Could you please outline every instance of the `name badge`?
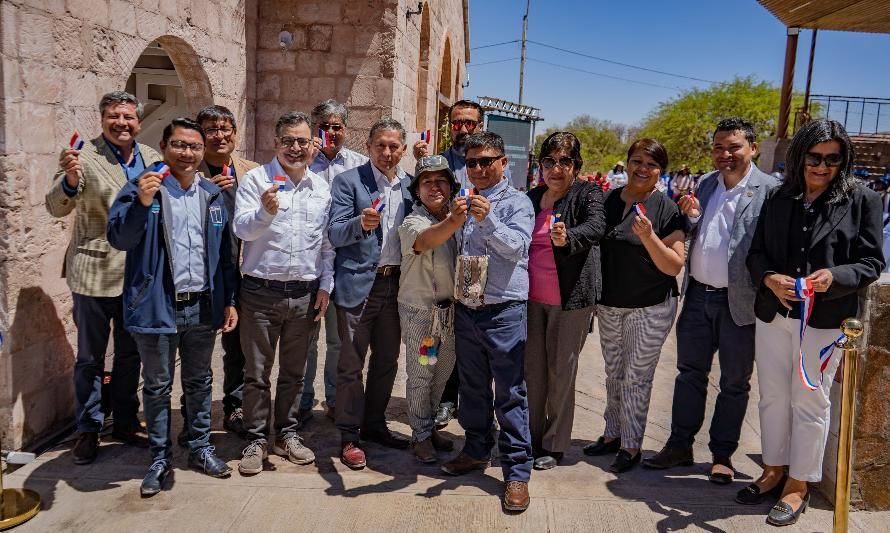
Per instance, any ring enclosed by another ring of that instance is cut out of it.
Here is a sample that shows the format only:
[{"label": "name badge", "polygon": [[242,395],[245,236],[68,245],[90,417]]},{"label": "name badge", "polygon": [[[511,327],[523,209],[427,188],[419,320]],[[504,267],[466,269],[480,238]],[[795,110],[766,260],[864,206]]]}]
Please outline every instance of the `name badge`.
[{"label": "name badge", "polygon": [[158,214],[160,210],[160,205],[157,199],[154,199],[151,205],[151,213],[156,214]]},{"label": "name badge", "polygon": [[221,209],[219,206],[210,206],[210,213],[211,223],[215,226],[222,226],[223,224]]}]

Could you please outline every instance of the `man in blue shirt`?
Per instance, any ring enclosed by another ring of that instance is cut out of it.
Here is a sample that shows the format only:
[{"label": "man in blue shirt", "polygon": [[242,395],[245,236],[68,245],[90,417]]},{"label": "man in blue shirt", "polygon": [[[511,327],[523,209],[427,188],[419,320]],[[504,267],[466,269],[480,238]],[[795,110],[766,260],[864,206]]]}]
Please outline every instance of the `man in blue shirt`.
[{"label": "man in blue shirt", "polygon": [[447,474],[458,475],[487,468],[494,441],[491,430],[494,414],[501,428],[498,442],[505,485],[503,504],[507,511],[523,511],[529,506],[528,484],[533,463],[526,388],[523,372],[526,338],[526,303],[528,296],[528,255],[534,223],[534,209],[528,197],[512,187],[503,172],[507,162],[502,138],[494,133],[485,132],[470,135],[465,142],[468,176],[478,193],[471,195],[467,220],[456,232],[461,257],[488,257],[487,277],[481,301],[460,300],[455,307],[454,330],[458,332],[456,346],[460,383],[461,406],[458,419],[466,434],[465,446],[457,457],[441,467]]},{"label": "man in blue shirt", "polygon": [[171,470],[172,450],[170,435],[170,397],[177,351],[180,357],[188,427],[189,465],[213,477],[225,477],[232,469],[216,455],[210,439],[212,378],[211,361],[217,328],[227,332],[235,328],[238,318],[235,306],[236,269],[233,259],[228,216],[221,190],[198,173],[206,142],[204,130],[190,119],[175,119],[164,130],[161,145],[165,166],[151,170],[128,182],[121,190],[109,212],[108,241],[114,247],[127,253],[123,303],[124,324],[135,340],[143,366],[143,396],[152,462],[140,488],[142,496],[150,496],[159,492]]},{"label": "man in blue shirt", "polygon": [[159,160],[160,156],[150,147],[138,144],[135,139],[141,129],[143,106],[132,94],[119,91],[103,95],[99,104],[102,134],[80,146],[76,145],[61,151],[60,166],[45,199],[46,208],[52,217],[65,217],[74,211],[72,235],[62,272],[72,292],[74,322],[77,327],[77,356],[73,372],[75,397],[74,412],[79,435],[73,450],[74,464],[88,464],[94,461],[98,452],[99,434],[105,422],[102,393],[106,351],[113,324],[114,356],[109,402],[114,416],[113,437],[129,444],[147,446],[147,439],[138,419],[139,402],[136,392],[139,378],[140,360],[133,338],[124,330],[121,298],[125,254],[110,247],[106,239],[106,230],[108,209],[121,187],[144,171],[146,165]]}]

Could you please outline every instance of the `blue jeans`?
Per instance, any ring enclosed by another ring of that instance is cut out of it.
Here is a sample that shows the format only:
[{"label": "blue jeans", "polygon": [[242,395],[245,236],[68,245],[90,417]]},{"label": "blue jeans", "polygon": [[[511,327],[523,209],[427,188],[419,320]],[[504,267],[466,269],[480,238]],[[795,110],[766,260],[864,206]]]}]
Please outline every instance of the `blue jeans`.
[{"label": "blue jeans", "polygon": [[140,365],[139,353],[132,337],[123,327],[123,305],[121,297],[95,297],[73,293],[73,316],[77,329],[78,350],[74,369],[75,407],[75,416],[78,432],[99,432],[104,424],[104,413],[102,407],[102,384],[104,375],[106,351],[113,324],[113,334],[114,352],[110,402],[115,422],[115,429],[126,431],[139,430],[139,422],[137,415],[139,404],[137,393]]},{"label": "blue jeans", "polygon": [[[323,318],[325,324],[326,338],[326,352],[324,374],[323,378],[324,384],[325,397],[328,407],[333,409],[336,401],[336,390],[337,368],[341,343],[338,331],[336,309],[332,301]],[[315,393],[314,385],[317,369],[319,331],[318,328],[309,343],[304,380],[304,387],[300,402],[300,410],[312,409],[314,403]]]},{"label": "blue jeans", "polygon": [[[498,443],[504,481],[529,481],[533,462],[526,384],[524,377],[524,356],[527,337],[527,310],[525,301],[512,301],[475,310],[456,303],[455,320],[457,363],[460,376],[460,405],[458,420],[465,431],[466,439],[463,451],[475,459],[488,459],[494,444],[491,430],[494,414],[500,426]],[[494,381],[494,395],[492,395],[492,381]]]},{"label": "blue jeans", "polygon": [[172,456],[172,446],[170,435],[171,404],[170,399],[175,370],[176,353],[180,351],[182,387],[185,399],[190,450],[194,452],[210,445],[210,436],[212,385],[211,357],[217,333],[211,325],[212,321],[209,297],[204,296],[189,302],[176,304],[177,334],[133,334],[142,360],[143,368],[143,401],[152,461],[170,460]]}]

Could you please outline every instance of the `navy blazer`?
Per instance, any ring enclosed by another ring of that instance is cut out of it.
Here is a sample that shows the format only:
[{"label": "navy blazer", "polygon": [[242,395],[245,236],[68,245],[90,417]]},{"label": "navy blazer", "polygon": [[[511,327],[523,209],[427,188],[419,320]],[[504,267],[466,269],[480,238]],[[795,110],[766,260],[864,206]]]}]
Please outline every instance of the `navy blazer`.
[{"label": "navy blazer", "polygon": [[[351,308],[362,304],[369,294],[373,285],[380,257],[382,240],[382,230],[379,226],[372,232],[365,232],[361,225],[360,216],[363,209],[371,207],[372,198],[379,196],[379,190],[369,161],[361,166],[346,171],[336,176],[331,182],[331,193],[332,201],[329,226],[329,240],[336,249],[334,303],[339,306]],[[411,213],[413,202],[408,187],[411,181],[410,175],[401,180],[401,186],[405,217]]]}]

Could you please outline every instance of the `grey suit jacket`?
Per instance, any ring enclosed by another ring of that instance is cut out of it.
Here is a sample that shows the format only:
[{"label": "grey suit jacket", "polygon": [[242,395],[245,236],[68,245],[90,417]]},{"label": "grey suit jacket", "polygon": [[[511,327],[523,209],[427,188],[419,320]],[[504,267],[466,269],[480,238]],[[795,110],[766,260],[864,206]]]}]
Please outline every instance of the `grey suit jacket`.
[{"label": "grey suit jacket", "polygon": [[[754,166],[743,193],[736,208],[728,251],[728,296],[730,312],[734,322],[740,326],[753,324],[755,320],[754,307],[756,290],[747,272],[746,260],[761,209],[769,191],[780,183],[775,178],[764,173]],[[696,195],[700,201],[702,216],[695,224],[687,220],[687,232],[690,243],[687,254],[683,288],[684,295],[688,285],[691,255],[697,238],[702,229],[700,225],[708,204],[717,188],[719,171],[715,171],[702,178],[696,190]]]}]

